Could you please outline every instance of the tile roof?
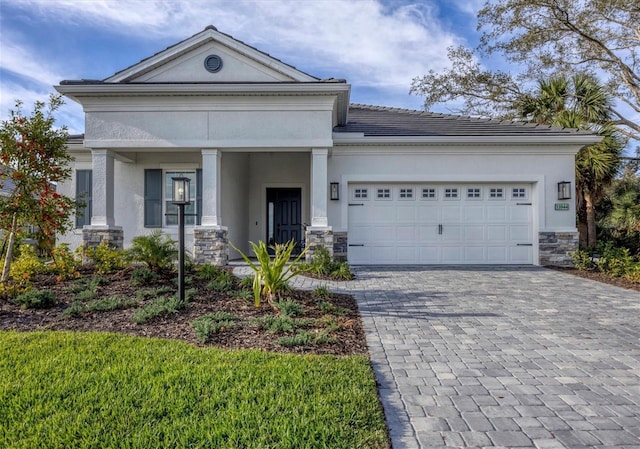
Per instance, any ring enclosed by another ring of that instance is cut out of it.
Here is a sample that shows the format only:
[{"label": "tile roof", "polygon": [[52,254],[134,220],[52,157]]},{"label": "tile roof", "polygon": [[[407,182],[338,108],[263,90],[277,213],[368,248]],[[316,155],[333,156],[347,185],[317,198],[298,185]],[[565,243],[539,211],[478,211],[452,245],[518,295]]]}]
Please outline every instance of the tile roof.
[{"label": "tile roof", "polygon": [[546,125],[540,125],[516,121],[507,121],[475,118],[396,108],[357,104],[350,104],[347,125],[335,127],[333,132],[342,133],[362,133],[366,136],[503,136],[526,135],[562,135],[593,134],[588,131],[566,128],[556,128]]}]

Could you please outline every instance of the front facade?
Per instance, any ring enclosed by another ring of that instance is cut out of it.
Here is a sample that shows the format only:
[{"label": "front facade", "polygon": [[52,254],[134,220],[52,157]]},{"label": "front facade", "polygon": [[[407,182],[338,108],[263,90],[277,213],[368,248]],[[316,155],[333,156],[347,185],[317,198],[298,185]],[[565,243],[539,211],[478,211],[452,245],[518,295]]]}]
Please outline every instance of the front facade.
[{"label": "front facade", "polygon": [[228,242],[248,253],[250,241],[284,242],[293,239],[312,249],[322,244],[337,258],[357,264],[566,264],[577,245],[574,200],[558,198],[558,182],[574,182],[574,157],[579,148],[598,138],[583,132],[362,105],[349,105],[350,85],[340,79],[319,80],[210,27],[201,32],[102,81],[63,81],[57,91],[82,104],[86,115],[86,134],[72,138],[68,147],[75,157],[74,178],[58,189],[69,196],[82,195],[88,207],[76,218],[76,230],[59,239],[74,246],[104,241],[126,247],[133,238],[157,229],[177,237],[177,212],[171,202],[171,177],[190,177],[192,204],[186,208],[187,243],[197,261],[221,264],[239,256]]}]

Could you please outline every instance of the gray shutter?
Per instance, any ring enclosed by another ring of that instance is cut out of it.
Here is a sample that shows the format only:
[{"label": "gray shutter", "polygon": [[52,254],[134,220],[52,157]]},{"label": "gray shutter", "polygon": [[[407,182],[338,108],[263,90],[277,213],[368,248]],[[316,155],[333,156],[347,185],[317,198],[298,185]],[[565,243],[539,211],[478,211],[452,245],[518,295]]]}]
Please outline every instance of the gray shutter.
[{"label": "gray shutter", "polygon": [[203,184],[202,173],[202,169],[196,169],[196,215],[197,213],[196,220],[196,224],[201,226],[202,210],[202,190]]},{"label": "gray shutter", "polygon": [[76,210],[76,217],[75,222],[76,228],[81,228],[86,225],[90,225],[92,212],[92,170],[76,170],[76,198],[84,202],[85,206]]},{"label": "gray shutter", "polygon": [[162,169],[145,169],[144,179],[145,183],[144,188],[144,227],[157,228],[162,227]]}]

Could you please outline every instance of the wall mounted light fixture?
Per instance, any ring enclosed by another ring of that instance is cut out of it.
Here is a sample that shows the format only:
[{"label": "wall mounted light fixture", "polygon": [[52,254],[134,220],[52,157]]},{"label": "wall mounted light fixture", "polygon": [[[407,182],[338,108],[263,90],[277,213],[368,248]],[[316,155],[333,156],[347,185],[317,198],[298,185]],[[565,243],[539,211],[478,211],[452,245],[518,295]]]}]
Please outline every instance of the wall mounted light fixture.
[{"label": "wall mounted light fixture", "polygon": [[571,182],[565,181],[561,181],[563,182],[558,182],[557,186],[558,188],[558,194],[557,196],[558,200],[566,200],[571,199]]},{"label": "wall mounted light fixture", "polygon": [[330,199],[333,200],[339,200],[339,183],[337,182],[333,182],[331,183],[330,184]]}]

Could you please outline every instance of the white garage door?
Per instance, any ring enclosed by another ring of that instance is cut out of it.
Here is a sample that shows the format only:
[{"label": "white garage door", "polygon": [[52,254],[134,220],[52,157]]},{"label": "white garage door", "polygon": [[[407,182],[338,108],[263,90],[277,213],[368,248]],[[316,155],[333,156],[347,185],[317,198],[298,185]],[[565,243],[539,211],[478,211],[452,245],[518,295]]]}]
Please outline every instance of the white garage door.
[{"label": "white garage door", "polygon": [[353,264],[533,264],[533,251],[531,185],[494,184],[349,184],[348,235],[348,261]]}]

